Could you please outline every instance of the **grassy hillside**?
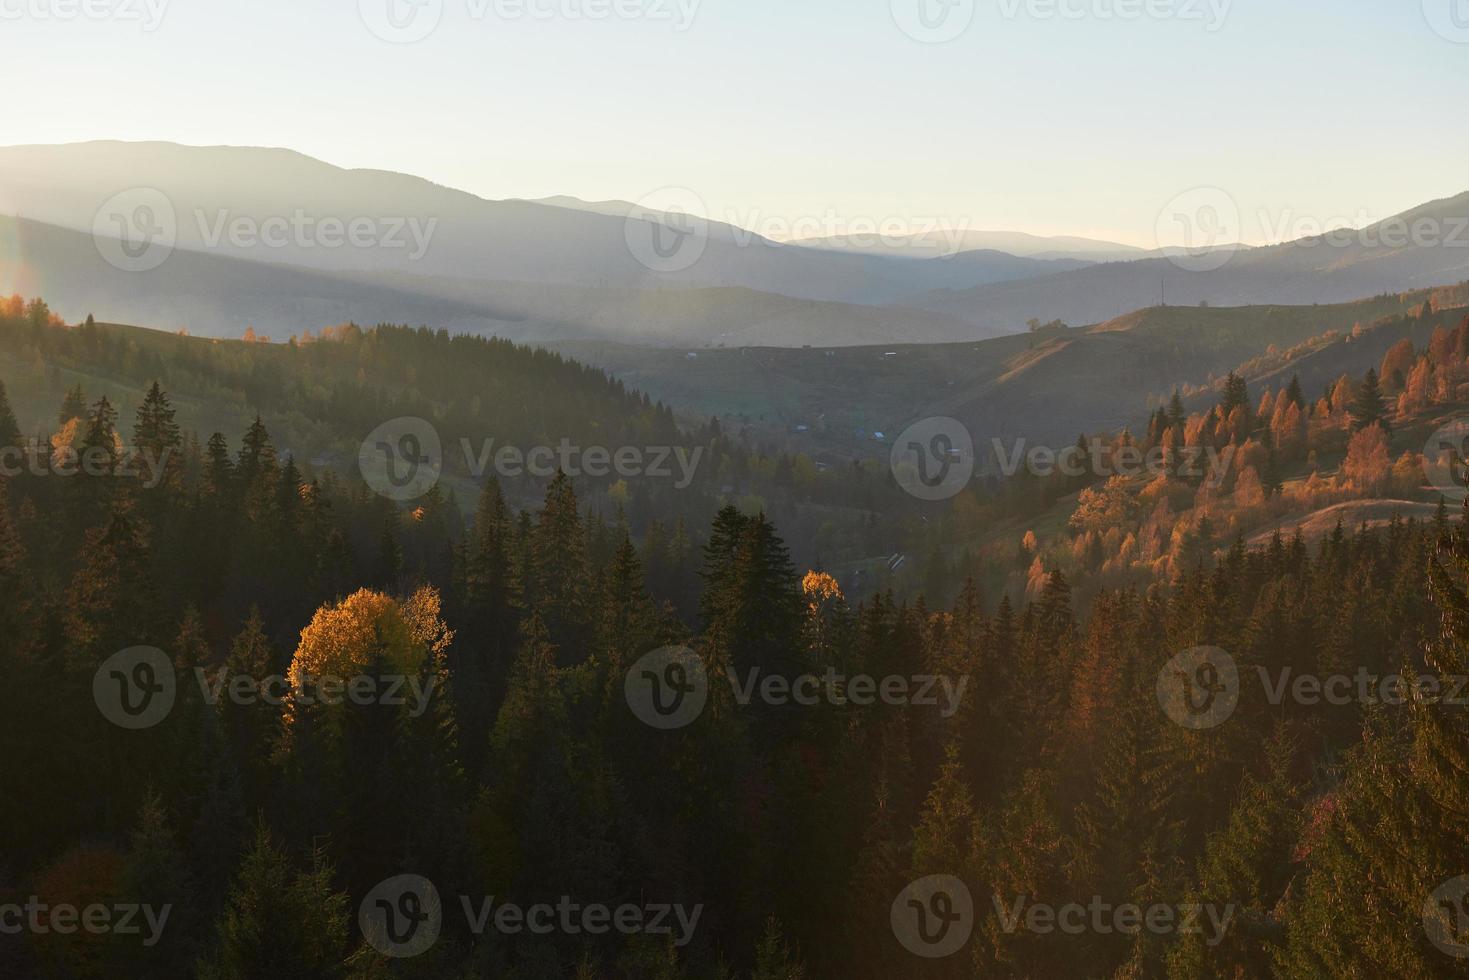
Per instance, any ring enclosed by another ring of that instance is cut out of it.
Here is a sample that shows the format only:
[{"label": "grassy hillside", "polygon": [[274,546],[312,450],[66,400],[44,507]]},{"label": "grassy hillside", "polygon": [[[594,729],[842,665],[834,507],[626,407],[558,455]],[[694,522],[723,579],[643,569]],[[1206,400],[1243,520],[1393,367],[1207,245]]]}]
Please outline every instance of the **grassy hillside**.
[{"label": "grassy hillside", "polygon": [[1094,326],[957,344],[795,349],[651,350],[625,345],[565,341],[551,346],[600,367],[694,415],[743,418],[785,433],[800,447],[841,453],[885,455],[886,449],[871,433],[895,434],[915,419],[948,414],[968,424],[977,441],[1023,436],[1032,441],[1072,441],[1078,433],[1142,424],[1150,405],[1165,400],[1175,387],[1204,386],[1273,346],[1285,349],[1334,329],[1349,335],[1355,326],[1406,313],[1432,298],[1443,307],[1469,304],[1469,288],[1386,295],[1338,305],[1219,308],[1151,307]]}]

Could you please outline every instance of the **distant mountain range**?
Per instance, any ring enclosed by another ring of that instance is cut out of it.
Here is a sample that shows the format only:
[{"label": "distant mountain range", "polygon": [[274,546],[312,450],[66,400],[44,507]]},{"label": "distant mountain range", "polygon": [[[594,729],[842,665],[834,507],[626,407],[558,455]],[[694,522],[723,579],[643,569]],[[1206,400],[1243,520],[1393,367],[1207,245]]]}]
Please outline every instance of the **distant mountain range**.
[{"label": "distant mountain range", "polygon": [[[1433,226],[1439,240],[1384,244],[1381,236],[1334,245],[1318,239],[1237,251],[1212,272],[1186,271],[1191,262],[1108,242],[973,230],[955,239],[962,251],[939,258],[942,235],[885,244],[836,237],[782,245],[735,225],[712,221],[699,225],[623,201],[586,202],[571,198],[493,201],[401,173],[342,169],[288,150],[145,143],[97,142],[1,148],[0,289],[42,294],[69,318],[85,314],[232,337],[248,325],[276,337],[346,320],[410,322],[539,342],[582,340],[694,348],[753,345],[794,347],[971,341],[1023,331],[1031,317],[1086,326],[1165,301],[1176,306],[1331,303],[1469,279],[1469,194],[1424,206],[1396,220]],[[176,247],[159,268],[125,273],[103,262],[98,247],[134,217],[167,221]],[[358,245],[326,242],[321,230],[362,230]]]},{"label": "distant mountain range", "polygon": [[1009,329],[1028,318],[1059,319],[1075,325],[1095,323],[1163,302],[1175,306],[1307,305],[1344,302],[1365,297],[1469,280],[1469,192],[1452,198],[1436,201],[1354,233],[1304,239],[1273,246],[1236,250],[1220,268],[1192,272],[1200,263],[1157,257],[1122,263],[1105,263],[1019,282],[994,283],[960,290],[944,289],[906,300],[907,304],[959,316],[987,330]]},{"label": "distant mountain range", "polygon": [[[129,188],[155,188],[167,197],[174,213],[178,248],[333,272],[391,272],[458,279],[552,283],[604,288],[645,289],[727,286],[824,301],[885,304],[931,289],[972,287],[1023,275],[1041,275],[1078,268],[1082,262],[980,254],[955,262],[864,252],[842,252],[786,246],[726,223],[710,220],[702,228],[687,268],[650,268],[628,243],[634,234],[653,242],[659,212],[648,211],[630,228],[629,203],[570,206],[572,199],[492,201],[403,174],[339,168],[289,150],[228,147],[188,147],[166,143],[91,142],[77,145],[0,147],[0,213],[90,233],[99,208]],[[378,229],[401,220],[406,247],[314,247],[291,238],[276,246],[234,242],[228,230],[239,220],[256,226],[301,214],[305,220],[373,221]],[[430,233],[419,256],[409,233],[414,227]]]},{"label": "distant mountain range", "polygon": [[843,251],[876,251],[886,254],[931,257],[942,256],[957,251],[998,251],[1017,256],[1039,259],[1067,259],[1089,262],[1126,261],[1147,256],[1146,250],[1118,243],[1068,236],[1037,236],[1022,232],[970,230],[964,229],[957,237],[957,246],[938,233],[913,235],[890,243],[876,242],[868,238],[845,236],[802,239],[792,243],[806,247]]},{"label": "distant mountain range", "polygon": [[247,327],[277,340],[337,323],[406,323],[535,343],[577,339],[679,347],[877,343],[916,338],[953,341],[989,335],[958,317],[927,311],[817,301],[735,287],[666,289],[599,288],[551,283],[423,276],[392,272],[333,272],[178,249],[157,269],[140,273],[120,270],[104,261],[91,235],[37,222],[0,217],[0,292],[45,297],[57,312],[74,322],[94,313],[98,318],[186,331],[199,336],[239,338]]}]

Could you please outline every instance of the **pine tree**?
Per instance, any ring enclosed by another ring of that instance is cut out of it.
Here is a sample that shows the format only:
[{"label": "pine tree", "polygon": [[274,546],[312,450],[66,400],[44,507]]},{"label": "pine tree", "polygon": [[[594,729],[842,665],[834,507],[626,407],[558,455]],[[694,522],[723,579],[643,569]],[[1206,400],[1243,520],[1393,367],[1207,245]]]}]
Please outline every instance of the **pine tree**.
[{"label": "pine tree", "polygon": [[1167,412],[1167,418],[1169,426],[1174,427],[1182,425],[1187,421],[1187,413],[1179,391],[1176,387],[1172,395]]},{"label": "pine tree", "polygon": [[805,980],[806,972],[798,954],[792,950],[782,933],[781,925],[776,918],[772,917],[767,920],[765,932],[756,951],[756,964],[749,980]]},{"label": "pine tree", "polygon": [[[233,756],[241,765],[246,799],[253,805],[264,804],[272,776],[270,761],[281,720],[279,707],[266,698],[236,699],[226,697],[220,702],[221,719]],[[283,665],[276,660],[265,632],[265,625],[258,607],[252,607],[243,628],[233,639],[225,666],[225,678],[248,678],[261,685],[273,676],[283,674]]]},{"label": "pine tree", "polygon": [[188,976],[200,952],[202,924],[193,874],[187,863],[160,795],[150,792],[145,796],[138,823],[131,834],[129,851],[118,884],[121,901],[170,912],[154,946],[144,946],[137,935],[113,934],[109,959],[111,976]]},{"label": "pine tree", "polygon": [[158,382],[154,380],[137,412],[133,432],[133,449],[150,451],[156,458],[161,459],[163,453],[176,451],[181,447],[182,441],[179,427],[175,419],[176,414],[167,395]]},{"label": "pine tree", "polygon": [[1454,961],[1432,944],[1425,910],[1433,910],[1433,922],[1458,944],[1463,942],[1462,920],[1448,901],[1436,905],[1434,895],[1469,868],[1469,846],[1461,829],[1469,809],[1469,718],[1443,696],[1469,674],[1469,595],[1462,583],[1469,570],[1469,543],[1457,530],[1428,564],[1430,592],[1442,619],[1442,631],[1417,658],[1403,664],[1404,677],[1425,673],[1439,685],[1437,697],[1410,697],[1403,706],[1380,705],[1368,713],[1364,736],[1348,758],[1344,784],[1316,807],[1304,884],[1293,896],[1286,913],[1287,941],[1276,957],[1276,973],[1289,978],[1323,975],[1435,976],[1463,974],[1462,960]]},{"label": "pine tree", "polygon": [[1231,910],[1234,920],[1223,936],[1213,942],[1202,932],[1183,934],[1168,955],[1168,976],[1176,978],[1223,980],[1243,976],[1267,976],[1270,972],[1269,952],[1284,930],[1276,918],[1277,899],[1286,892],[1294,873],[1294,852],[1301,830],[1301,785],[1292,772],[1298,747],[1296,738],[1281,726],[1267,747],[1267,771],[1263,780],[1247,774],[1239,790],[1227,824],[1209,836],[1199,863],[1198,877],[1187,902],[1216,910],[1219,915]]},{"label": "pine tree", "polygon": [[543,618],[551,641],[567,664],[583,662],[589,654],[591,608],[586,598],[591,576],[585,532],[571,480],[559,471],[548,487],[543,508],[535,525],[530,558],[534,581],[534,605]]},{"label": "pine tree", "polygon": [[1219,406],[1220,415],[1227,420],[1236,409],[1242,409],[1248,414],[1250,409],[1247,385],[1244,379],[1231,371],[1224,382],[1223,392]]},{"label": "pine tree", "polygon": [[85,419],[88,413],[86,397],[81,385],[77,384],[67,390],[58,417],[58,423],[63,427],[70,421],[74,419]]},{"label": "pine tree", "polygon": [[1286,397],[1300,410],[1305,411],[1307,406],[1304,394],[1299,378],[1299,374],[1293,374],[1292,378],[1286,390]]},{"label": "pine tree", "polygon": [[1378,376],[1375,369],[1369,368],[1357,392],[1357,397],[1350,407],[1351,425],[1353,433],[1375,424],[1380,425],[1385,431],[1389,429],[1386,404],[1380,389]]},{"label": "pine tree", "polygon": [[227,441],[221,433],[215,432],[210,437],[207,444],[202,480],[204,492],[220,500],[226,499],[232,488],[234,468],[229,456]]},{"label": "pine tree", "polygon": [[4,383],[0,380],[0,449],[16,448],[25,448],[22,434],[8,399]]},{"label": "pine tree", "polygon": [[312,869],[302,872],[294,870],[288,857],[276,846],[263,820],[257,827],[253,846],[244,858],[230,893],[227,907],[219,923],[217,949],[197,966],[202,980],[248,980],[265,976],[287,980],[335,980],[343,975],[342,966],[348,940],[348,893],[332,890],[332,871],[321,852],[314,853]]}]

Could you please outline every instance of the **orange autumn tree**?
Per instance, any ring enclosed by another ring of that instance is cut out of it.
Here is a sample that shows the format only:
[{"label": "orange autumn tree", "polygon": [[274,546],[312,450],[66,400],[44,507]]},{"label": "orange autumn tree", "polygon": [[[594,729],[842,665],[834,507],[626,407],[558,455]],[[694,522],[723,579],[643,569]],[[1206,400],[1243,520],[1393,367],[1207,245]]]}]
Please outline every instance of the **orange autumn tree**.
[{"label": "orange autumn tree", "polygon": [[1384,491],[1392,468],[1386,435],[1381,426],[1374,424],[1363,429],[1352,436],[1349,443],[1347,457],[1342,466],[1342,474],[1349,485],[1366,494],[1378,494]]},{"label": "orange autumn tree", "polygon": [[[438,590],[424,586],[405,599],[396,599],[383,593],[362,588],[338,603],[321,606],[303,631],[288,674],[293,699],[321,677],[349,679],[365,673],[375,664],[385,671],[414,677],[422,672],[427,657],[441,662],[454,636],[441,619],[441,602]],[[289,703],[286,714],[288,727],[294,717]]]}]

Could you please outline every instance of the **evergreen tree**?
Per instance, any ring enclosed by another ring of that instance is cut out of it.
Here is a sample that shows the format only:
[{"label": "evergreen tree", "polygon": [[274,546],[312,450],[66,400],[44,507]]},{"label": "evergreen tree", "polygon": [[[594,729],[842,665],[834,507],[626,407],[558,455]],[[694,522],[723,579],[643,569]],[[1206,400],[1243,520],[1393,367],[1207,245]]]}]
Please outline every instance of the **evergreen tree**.
[{"label": "evergreen tree", "polygon": [[1169,426],[1174,427],[1182,425],[1187,421],[1187,414],[1179,390],[1175,388],[1172,395],[1167,412],[1167,419]]},{"label": "evergreen tree", "polygon": [[77,384],[67,390],[58,416],[58,423],[64,427],[70,421],[74,419],[85,419],[88,413],[86,397],[81,385]]},{"label": "evergreen tree", "polygon": [[1352,431],[1356,432],[1375,424],[1380,425],[1385,431],[1389,428],[1385,401],[1381,392],[1378,377],[1375,369],[1369,368],[1357,392],[1357,397],[1350,407]]},{"label": "evergreen tree", "polygon": [[151,452],[155,458],[161,458],[164,453],[177,451],[182,443],[180,429],[175,419],[176,414],[167,395],[154,380],[137,412],[133,433],[133,449]]},{"label": "evergreen tree", "polygon": [[1231,371],[1224,381],[1223,392],[1219,406],[1219,412],[1221,417],[1227,420],[1235,409],[1239,408],[1248,413],[1250,409],[1248,389],[1245,380]]},{"label": "evergreen tree", "polygon": [[1304,412],[1308,408],[1299,378],[1299,374],[1293,374],[1292,378],[1286,390],[1286,396],[1292,404]]},{"label": "evergreen tree", "polygon": [[537,520],[532,538],[530,559],[534,582],[533,601],[544,621],[550,640],[567,664],[582,662],[589,654],[590,612],[587,593],[591,575],[585,532],[578,510],[577,500],[570,479],[559,471],[548,487],[543,508]]},{"label": "evergreen tree", "polygon": [[0,449],[11,448],[24,448],[24,442],[22,434],[8,399],[4,383],[0,380]]},{"label": "evergreen tree", "polygon": [[265,976],[287,980],[333,980],[342,976],[348,933],[348,894],[332,890],[332,871],[321,852],[315,853],[310,871],[295,871],[287,855],[278,849],[263,821],[257,827],[254,843],[241,864],[220,923],[217,949],[197,967],[202,980],[254,980]]}]

